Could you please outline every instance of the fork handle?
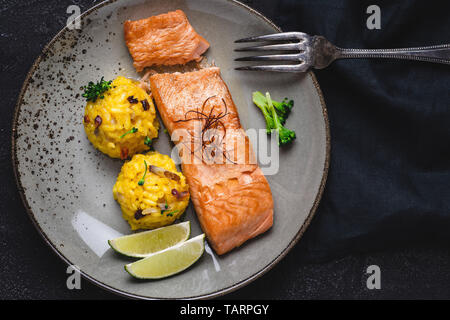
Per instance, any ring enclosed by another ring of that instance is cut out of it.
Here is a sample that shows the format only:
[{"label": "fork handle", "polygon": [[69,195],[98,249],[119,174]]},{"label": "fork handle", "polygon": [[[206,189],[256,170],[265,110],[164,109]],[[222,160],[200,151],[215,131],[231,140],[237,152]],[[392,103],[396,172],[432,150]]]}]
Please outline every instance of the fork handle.
[{"label": "fork handle", "polygon": [[423,61],[446,64],[450,64],[450,44],[441,45],[422,47],[409,48],[387,49],[349,49],[337,48],[335,56],[336,59],[359,58],[384,58],[397,59],[416,60]]}]

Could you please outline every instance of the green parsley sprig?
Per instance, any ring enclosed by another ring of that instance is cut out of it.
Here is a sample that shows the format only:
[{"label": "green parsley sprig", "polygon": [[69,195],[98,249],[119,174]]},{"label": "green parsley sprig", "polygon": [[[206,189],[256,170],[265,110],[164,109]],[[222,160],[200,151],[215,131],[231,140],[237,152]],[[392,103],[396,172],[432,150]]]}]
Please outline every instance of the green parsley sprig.
[{"label": "green parsley sprig", "polygon": [[143,176],[141,180],[139,180],[138,184],[139,186],[143,186],[145,182],[145,177],[147,172],[148,166],[146,161],[144,160],[145,167],[145,171]]},{"label": "green parsley sprig", "polygon": [[145,136],[144,144],[148,146],[149,147],[153,146],[152,145],[152,139],[151,139],[147,136],[146,138]]},{"label": "green parsley sprig", "polygon": [[[167,217],[171,217],[172,216],[176,213],[180,211],[179,210],[175,210],[173,211],[172,211],[166,214]],[[164,213],[163,211],[162,214]]]},{"label": "green parsley sprig", "polygon": [[111,85],[112,81],[105,81],[103,76],[100,81],[96,83],[92,82],[92,81],[88,83],[88,85],[83,87],[84,91],[85,92],[81,95],[88,101],[90,101],[95,102],[98,98],[103,99],[104,99],[104,93],[113,87]]},{"label": "green parsley sprig", "polygon": [[119,137],[122,138],[126,136],[126,135],[132,133],[136,133],[138,130],[138,128],[133,127],[132,129],[125,133],[121,136]]}]

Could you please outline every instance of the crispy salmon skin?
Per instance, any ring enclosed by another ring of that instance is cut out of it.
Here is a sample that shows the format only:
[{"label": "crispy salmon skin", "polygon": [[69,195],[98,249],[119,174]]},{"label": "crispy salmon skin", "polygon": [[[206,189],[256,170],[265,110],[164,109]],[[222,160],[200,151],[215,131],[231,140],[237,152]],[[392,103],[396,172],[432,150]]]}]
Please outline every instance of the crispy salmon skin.
[{"label": "crispy salmon skin", "polygon": [[192,28],[184,12],[180,10],[174,11],[140,20],[134,21],[128,20],[124,22],[124,30],[125,42],[134,61],[134,66],[138,72],[142,71],[145,67],[149,67],[155,65],[181,65],[193,60],[198,61],[202,60],[202,55],[209,47],[209,43]]},{"label": "crispy salmon skin", "polygon": [[[183,129],[188,131],[191,137],[196,138],[195,124],[222,123],[216,127],[226,133],[227,141],[245,141],[241,144],[227,143],[227,160],[223,163],[210,163],[203,161],[185,161],[190,157],[182,156],[182,169],[190,188],[191,197],[201,226],[215,252],[220,255],[227,252],[269,229],[273,223],[273,200],[269,185],[259,166],[250,159],[254,158],[249,140],[241,126],[237,110],[227,87],[220,75],[220,69],[215,67],[187,73],[157,74],[150,77],[151,90],[164,124],[171,135],[175,130]],[[175,140],[179,151],[187,152],[186,144]],[[209,120],[201,119],[200,114],[209,116]],[[214,115],[221,120],[211,120]],[[237,161],[239,157],[244,161]]]}]

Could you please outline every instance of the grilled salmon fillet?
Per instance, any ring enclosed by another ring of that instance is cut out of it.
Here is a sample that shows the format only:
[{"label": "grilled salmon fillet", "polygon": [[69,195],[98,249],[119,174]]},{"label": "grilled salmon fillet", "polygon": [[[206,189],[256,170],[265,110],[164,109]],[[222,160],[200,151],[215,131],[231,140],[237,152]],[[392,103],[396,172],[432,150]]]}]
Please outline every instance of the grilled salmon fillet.
[{"label": "grilled salmon fillet", "polygon": [[[151,90],[162,119],[178,148],[181,155],[183,172],[190,187],[190,194],[201,226],[215,252],[220,255],[227,252],[269,229],[273,223],[273,201],[269,184],[256,162],[249,140],[241,126],[238,114],[229,91],[221,77],[219,68],[214,67],[188,73],[156,74],[150,77]],[[195,126],[204,128],[208,121],[215,123],[222,122],[217,126],[226,145],[221,151],[225,158],[223,164],[193,158],[192,140],[198,140],[201,130],[196,131]],[[175,138],[175,130],[185,130],[190,134]],[[212,121],[211,116],[215,116],[220,120]]]},{"label": "grilled salmon fillet", "polygon": [[124,22],[124,30],[125,42],[134,61],[134,66],[139,73],[146,67],[154,65],[173,65],[184,64],[192,60],[201,61],[201,56],[209,47],[209,43],[194,30],[183,11],[177,10],[168,13],[150,17],[145,19],[134,21],[128,20]]}]

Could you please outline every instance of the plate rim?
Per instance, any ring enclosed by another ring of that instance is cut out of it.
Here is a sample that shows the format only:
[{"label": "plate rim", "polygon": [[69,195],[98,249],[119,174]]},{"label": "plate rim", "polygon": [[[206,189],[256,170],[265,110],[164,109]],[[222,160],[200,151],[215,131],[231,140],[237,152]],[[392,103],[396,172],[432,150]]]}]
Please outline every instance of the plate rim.
[{"label": "plate rim", "polygon": [[[284,258],[287,254],[298,242],[309,225],[317,210],[324,191],[329,171],[331,142],[329,121],[327,109],[322,91],[315,75],[312,70],[307,73],[311,78],[318,95],[322,109],[322,113],[325,126],[325,154],[325,158],[321,181],[313,205],[304,222],[299,230],[290,242],[274,259],[263,268],[249,277],[227,287],[207,294],[195,295],[189,297],[177,298],[185,300],[198,299],[207,299],[216,298],[228,294],[249,284],[259,278],[270,270]],[[11,141],[11,157],[16,185],[21,199],[25,209],[29,217],[39,234],[56,255],[69,265],[76,265],[66,257],[48,237],[42,229],[36,219],[26,197],[20,178],[18,170],[17,147],[17,132],[18,118],[20,113],[24,95],[30,82],[31,77],[35,72],[42,59],[49,50],[52,44],[58,40],[64,32],[68,30],[67,24],[45,45],[38,56],[34,61],[27,74],[18,96],[14,109],[13,115]],[[81,275],[90,282],[99,287],[120,296],[133,299],[154,300],[169,300],[175,298],[168,298],[152,297],[126,292],[102,282],[87,274],[83,270],[78,270]],[[279,32],[283,31],[271,20],[258,11],[236,0],[221,0],[241,7],[260,18],[273,27]],[[119,0],[105,0],[96,5],[89,8],[80,15],[80,19],[90,14],[107,5],[117,2]]]}]

